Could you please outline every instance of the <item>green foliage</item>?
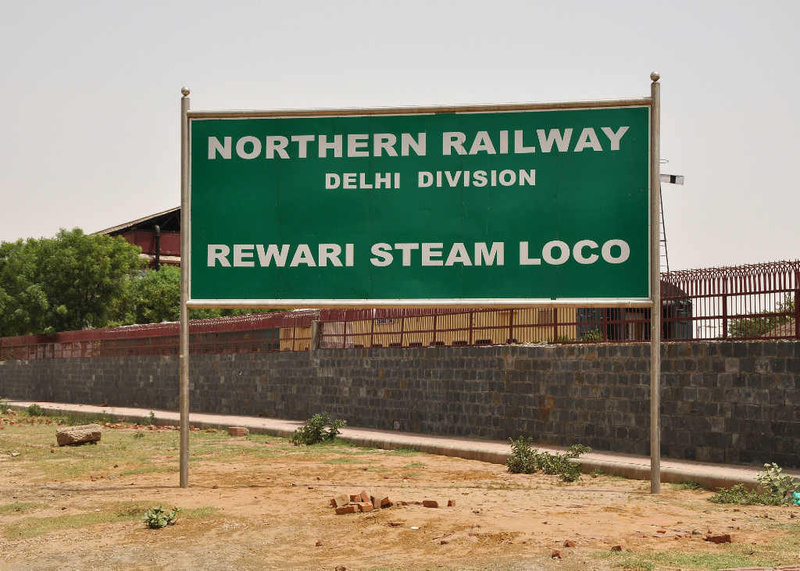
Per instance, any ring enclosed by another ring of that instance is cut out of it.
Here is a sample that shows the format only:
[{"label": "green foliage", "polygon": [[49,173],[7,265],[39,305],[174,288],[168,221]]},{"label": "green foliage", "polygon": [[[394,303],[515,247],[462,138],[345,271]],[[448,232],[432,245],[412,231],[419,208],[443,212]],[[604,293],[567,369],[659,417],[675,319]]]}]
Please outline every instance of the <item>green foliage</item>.
[{"label": "green foliage", "polygon": [[[125,291],[116,302],[114,325],[123,325],[168,322],[174,322],[180,320],[180,268],[164,265],[157,270],[147,270],[127,282]],[[274,310],[240,309],[191,309],[190,319],[200,319],[268,312]]]},{"label": "green foliage", "polygon": [[117,422],[116,418],[104,412],[105,413],[69,413],[63,418],[65,425],[72,426],[88,424],[103,424],[108,423],[113,424]]},{"label": "green foliage", "polygon": [[792,476],[782,473],[782,469],[775,463],[766,463],[764,466],[765,470],[759,473],[756,478],[761,488],[768,494],[773,497],[780,498],[783,504],[792,504],[792,494],[795,492],[800,492],[800,485]]},{"label": "green foliage", "polygon": [[178,321],[180,317],[180,269],[172,266],[163,265],[159,270],[147,270],[127,282],[125,289],[116,302],[116,318],[115,325],[121,325],[168,322]]},{"label": "green foliage", "polygon": [[[127,243],[122,237],[87,236],[78,228],[68,231],[61,229],[55,238],[32,239],[0,243],[0,336],[54,333],[64,331],[179,320],[180,306],[180,268],[164,265],[158,270],[142,270],[143,262],[139,257],[140,247]],[[255,313],[269,310],[207,309],[190,311],[190,317],[195,319]]]},{"label": "green foliage", "polygon": [[558,475],[564,482],[573,482],[579,480],[581,473],[581,468],[579,464],[570,461],[585,453],[590,452],[591,448],[578,444],[570,446],[565,453],[552,454],[547,452],[540,452],[532,447],[533,439],[520,436],[517,440],[509,439],[512,451],[507,463],[508,471],[512,473],[523,473],[530,474],[540,471],[550,475]]},{"label": "green foliage", "polygon": [[682,490],[703,491],[706,489],[700,484],[696,482],[687,481],[685,482],[676,483],[672,484],[672,488],[676,490]]},{"label": "green foliage", "polygon": [[148,509],[142,518],[150,529],[160,529],[169,525],[174,525],[177,520],[177,515],[181,508],[174,507],[170,510],[165,510],[160,506]]},{"label": "green foliage", "polygon": [[778,303],[775,312],[769,312],[762,317],[731,319],[728,326],[728,336],[735,338],[745,338],[760,337],[768,333],[777,327],[789,322],[793,317],[795,310],[795,302],[792,298],[791,294],[786,294],[783,301]]},{"label": "green foliage", "polygon": [[511,447],[511,454],[507,461],[507,467],[509,472],[514,473],[533,473],[537,471],[536,462],[536,457],[537,451],[532,447],[533,439],[520,436],[517,440],[509,439]]},{"label": "green foliage", "polygon": [[305,425],[297,429],[290,437],[290,441],[295,445],[305,444],[310,445],[333,440],[340,433],[340,429],[346,425],[346,421],[340,419],[338,420],[331,419],[327,413],[318,413],[306,421]]},{"label": "green foliage", "polygon": [[28,415],[32,417],[44,416],[45,412],[40,405],[36,404],[31,404],[26,410]]},{"label": "green foliage", "polygon": [[69,231],[61,229],[55,238],[31,239],[0,243],[0,336],[35,334],[50,334],[60,331],[105,327],[113,317],[115,300],[121,296],[128,280],[140,270],[142,262],[139,258],[140,249],[127,243],[124,239],[105,236],[87,236],[78,228]]},{"label": "green foliage", "polygon": [[6,414],[10,409],[9,403],[8,399],[2,398],[0,398],[0,414]]},{"label": "green foliage", "polygon": [[594,328],[587,331],[582,335],[582,340],[588,342],[600,342],[604,339],[602,333],[598,328]]},{"label": "green foliage", "polygon": [[720,489],[708,500],[715,503],[730,504],[787,505],[793,504],[793,493],[800,492],[800,484],[791,476],[782,473],[782,469],[776,463],[764,464],[765,470],[759,473],[756,477],[761,489],[755,490],[748,489],[742,484],[738,484],[728,489]]},{"label": "green foliage", "polygon": [[755,504],[762,505],[780,505],[783,503],[775,497],[763,492],[746,488],[743,484],[737,484],[729,488],[721,488],[708,500],[714,503],[751,505]]}]

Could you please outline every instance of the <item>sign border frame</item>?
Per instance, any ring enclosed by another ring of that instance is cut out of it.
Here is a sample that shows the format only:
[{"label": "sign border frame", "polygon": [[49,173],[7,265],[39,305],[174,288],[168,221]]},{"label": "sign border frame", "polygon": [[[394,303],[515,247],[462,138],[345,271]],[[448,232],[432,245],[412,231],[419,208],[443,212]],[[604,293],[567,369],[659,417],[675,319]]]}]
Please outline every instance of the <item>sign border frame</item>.
[{"label": "sign border frame", "polygon": [[[652,240],[654,192],[653,183],[653,97],[638,98],[511,104],[454,106],[426,106],[288,110],[186,110],[184,121],[187,129],[185,156],[181,157],[186,163],[186,179],[181,211],[182,216],[181,231],[187,238],[186,247],[181,247],[182,265],[188,265],[186,306],[190,308],[267,309],[403,307],[471,307],[478,306],[490,308],[515,307],[556,307],[560,306],[601,307],[653,307],[652,284],[653,247]],[[647,297],[597,298],[430,298],[382,298],[348,299],[344,298],[318,299],[220,299],[191,297],[191,174],[192,120],[226,119],[397,116],[420,115],[498,113],[537,111],[560,111],[584,109],[610,109],[631,107],[647,107],[649,128],[648,145],[648,269]]]}]

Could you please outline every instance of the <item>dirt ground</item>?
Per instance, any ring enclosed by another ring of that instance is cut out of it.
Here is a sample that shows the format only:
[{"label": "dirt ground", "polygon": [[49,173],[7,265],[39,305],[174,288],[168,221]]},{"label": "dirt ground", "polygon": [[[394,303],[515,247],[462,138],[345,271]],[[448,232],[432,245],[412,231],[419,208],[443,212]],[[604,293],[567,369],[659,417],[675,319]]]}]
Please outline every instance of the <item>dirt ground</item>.
[{"label": "dirt ground", "polygon": [[[552,476],[510,474],[500,465],[412,452],[354,448],[349,446],[294,447],[282,439],[258,435],[233,438],[222,432],[193,432],[189,489],[178,488],[178,431],[106,427],[101,444],[56,448],[53,424],[17,421],[5,421],[0,432],[0,568],[7,569],[514,569],[707,569],[752,565],[787,565],[800,562],[800,507],[723,506],[707,502],[710,492],[665,485],[661,495],[649,494],[649,483],[590,474],[569,485]],[[363,491],[393,500],[394,506],[366,513],[337,515],[328,502],[338,494],[356,494]],[[147,528],[141,518],[147,506],[181,507],[177,524],[156,531]],[[717,544],[704,540],[708,535],[731,534],[731,543]],[[414,504],[426,500],[438,500],[438,509]]]}]

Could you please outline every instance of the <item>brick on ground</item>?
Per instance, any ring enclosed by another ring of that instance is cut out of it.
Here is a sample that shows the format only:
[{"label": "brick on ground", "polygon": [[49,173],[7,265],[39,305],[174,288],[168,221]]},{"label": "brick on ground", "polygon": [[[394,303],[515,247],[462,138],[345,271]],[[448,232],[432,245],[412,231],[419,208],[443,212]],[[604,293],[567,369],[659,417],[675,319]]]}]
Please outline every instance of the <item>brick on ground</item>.
[{"label": "brick on ground", "polygon": [[333,507],[341,507],[345,506],[350,503],[349,496],[343,494],[339,494],[332,499]]},{"label": "brick on ground", "polygon": [[228,428],[228,432],[229,436],[239,437],[240,436],[247,436],[249,433],[249,429],[245,427],[239,426],[232,426]]}]

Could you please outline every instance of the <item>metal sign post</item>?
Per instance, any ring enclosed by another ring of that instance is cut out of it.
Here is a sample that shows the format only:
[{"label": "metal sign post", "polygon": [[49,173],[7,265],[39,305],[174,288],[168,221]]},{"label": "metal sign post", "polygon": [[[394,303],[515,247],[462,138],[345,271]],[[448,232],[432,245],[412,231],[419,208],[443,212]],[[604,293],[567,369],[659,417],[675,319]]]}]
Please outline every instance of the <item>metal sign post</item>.
[{"label": "metal sign post", "polygon": [[651,404],[651,440],[650,444],[651,466],[651,493],[660,493],[660,424],[661,316],[660,249],[659,221],[660,209],[660,76],[657,72],[651,72],[651,116],[650,185],[651,189],[650,210],[650,243],[651,247],[650,264],[650,281],[652,306],[651,313],[651,380],[650,384]]},{"label": "metal sign post", "polygon": [[[189,325],[189,319],[187,303],[189,298],[190,242],[190,228],[188,224],[182,224],[181,231],[181,287],[180,312],[179,382],[180,386],[179,395],[180,425],[180,488],[186,488],[189,484]],[[181,91],[182,95],[181,104],[181,213],[184,218],[190,210],[189,151],[190,144],[189,137],[188,113],[190,106],[189,89],[184,87]]]}]

